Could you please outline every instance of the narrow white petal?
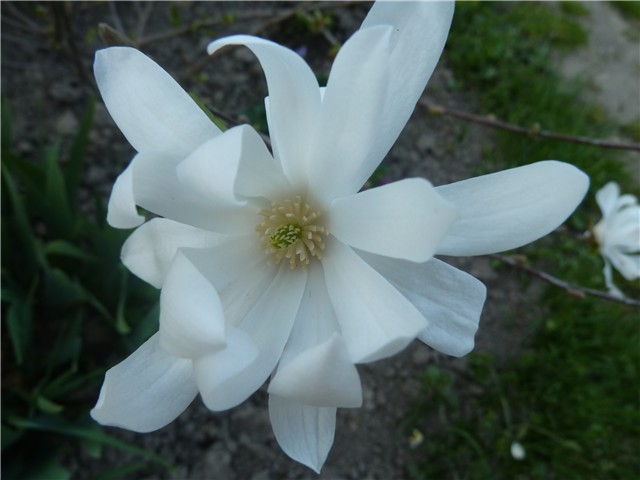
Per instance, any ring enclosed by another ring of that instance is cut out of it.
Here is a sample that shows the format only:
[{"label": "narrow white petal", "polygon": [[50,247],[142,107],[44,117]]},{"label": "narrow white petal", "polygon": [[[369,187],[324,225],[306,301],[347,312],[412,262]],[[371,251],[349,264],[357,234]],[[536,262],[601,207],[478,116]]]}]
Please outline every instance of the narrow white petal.
[{"label": "narrow white petal", "polygon": [[625,279],[631,281],[640,278],[640,254],[628,254],[624,253],[618,249],[612,248],[607,250],[607,257],[611,263]]},{"label": "narrow white petal", "polygon": [[[194,360],[194,371],[200,393],[205,405],[214,410],[220,408],[211,408],[224,400],[223,396],[233,395],[224,384],[230,379],[238,375],[255,361],[259,354],[258,347],[247,333],[230,325],[227,329],[226,346],[221,349],[203,356]],[[216,399],[217,404],[212,404],[210,399]]]},{"label": "narrow white petal", "polygon": [[269,398],[269,413],[272,426],[276,439],[285,453],[294,460],[299,462],[319,473],[326,459],[334,440],[336,420],[336,408],[308,406],[295,401],[272,395]]},{"label": "narrow white petal", "polygon": [[356,193],[382,160],[383,156],[373,156],[373,162],[367,162],[376,139],[388,89],[388,75],[389,42],[392,31],[391,26],[380,26],[358,31],[343,45],[334,62],[323,97],[321,111],[310,154],[309,169],[310,185],[317,200],[325,204],[337,197]]},{"label": "narrow white petal", "polygon": [[385,104],[379,116],[374,144],[371,148],[371,156],[365,163],[374,168],[382,160],[393,144],[411,115],[439,59],[447,38],[454,11],[454,1],[380,1],[374,3],[361,28],[366,29],[380,25],[393,27],[393,34],[390,40],[391,50],[385,65],[389,73],[388,91],[385,96]]},{"label": "narrow white petal", "polygon": [[327,289],[341,327],[343,336],[353,361],[357,363],[369,362],[393,355],[404,348],[427,326],[427,322],[419,311],[394,287],[363,260],[349,247],[334,239],[328,245],[327,251],[322,260],[324,269]]},{"label": "narrow white petal", "polygon": [[281,357],[277,371],[269,385],[269,392],[310,405],[338,407],[348,407],[361,406],[362,394],[359,377],[339,332],[339,325],[328,295],[322,268],[310,268],[305,292],[291,334]]},{"label": "narrow white petal", "polygon": [[221,202],[213,203],[185,186],[180,180],[177,174],[177,167],[181,161],[164,155],[153,153],[141,153],[136,158],[133,168],[133,186],[136,203],[140,206],[160,216],[196,227],[226,234],[239,234],[253,232],[255,227],[256,208],[250,205],[238,206],[225,205]]},{"label": "narrow white petal", "polygon": [[203,142],[218,135],[220,131],[182,88],[173,80],[169,74],[149,58],[137,50],[127,47],[111,47],[96,52],[94,67],[94,71],[99,90],[110,114],[129,142],[139,152],[157,151],[173,157],[184,157]]},{"label": "narrow white petal", "polygon": [[167,352],[178,357],[195,358],[220,349],[225,345],[225,319],[218,294],[212,285],[179,250],[172,262],[162,287],[160,298],[160,344]]},{"label": "narrow white petal", "polygon": [[602,212],[603,217],[607,217],[612,214],[616,207],[617,201],[620,195],[620,190],[619,185],[615,182],[609,182],[596,192],[596,200]]},{"label": "narrow white petal", "polygon": [[504,251],[525,245],[549,233],[565,221],[582,200],[589,186],[589,177],[573,166],[565,163],[554,161],[544,161],[435,188],[437,192],[458,209],[459,217],[438,247],[437,253],[445,255],[478,255]]},{"label": "narrow white petal", "polygon": [[178,248],[183,247],[203,248],[212,247],[226,241],[228,237],[163,218],[154,218],[134,231],[125,242],[122,249],[122,261],[132,273],[157,288],[161,288],[168,269]]},{"label": "narrow white petal", "polygon": [[359,407],[362,403],[362,393],[358,373],[350,358],[345,344],[336,332],[330,339],[313,348],[306,350],[284,366],[280,366],[269,386],[269,393],[275,395],[295,400],[306,405],[340,407]]},{"label": "narrow white petal", "polygon": [[132,165],[135,158],[118,177],[114,183],[107,207],[107,223],[113,227],[125,229],[134,228],[144,223],[145,217],[139,214],[137,210],[133,192],[132,173]]},{"label": "narrow white petal", "polygon": [[272,157],[258,133],[251,126],[243,125],[228,130],[223,134],[203,144],[177,166],[177,175],[184,188],[203,199],[211,205],[238,206],[246,203],[244,197],[266,196],[272,198],[281,195],[290,188],[286,178]]},{"label": "narrow white petal", "polygon": [[329,220],[328,229],[340,241],[359,249],[382,255],[419,262],[423,262],[432,257],[438,244],[453,223],[456,217],[456,209],[440,197],[430,183],[420,177],[403,180],[334,200],[328,215]]},{"label": "narrow white petal", "polygon": [[159,347],[157,333],[147,341],[125,360],[107,371],[97,404],[91,411],[91,416],[98,422],[104,425],[115,426],[138,432],[150,432],[163,427],[175,419],[190,404],[197,394],[197,388],[193,378],[192,361],[171,356]]},{"label": "narrow white petal", "polygon": [[306,179],[306,165],[311,135],[316,124],[320,103],[320,95],[317,81],[312,71],[298,54],[273,42],[255,37],[244,35],[235,35],[212,42],[207,48],[210,55],[225,45],[245,45],[257,56],[265,73],[269,92],[269,116],[270,120],[269,127],[271,139],[286,175],[293,183],[298,184]]},{"label": "narrow white petal", "polygon": [[418,338],[433,348],[446,354],[458,357],[466,355],[473,349],[474,341],[486,295],[486,288],[480,281],[470,275],[434,258],[421,264],[388,258],[361,252],[361,256],[403,294],[424,316],[430,324],[419,334]]},{"label": "narrow white petal", "polygon": [[305,289],[307,273],[302,271],[291,271],[287,265],[282,265],[275,279],[254,306],[238,324],[237,328],[247,333],[255,345],[259,353],[255,359],[243,367],[237,374],[221,380],[209,372],[202,360],[195,360],[196,377],[204,401],[208,408],[215,411],[225,410],[234,407],[246,399],[262,385],[275,368],[289,336]]},{"label": "narrow white petal", "polygon": [[610,294],[619,297],[625,297],[621,290],[617,287],[613,281],[613,275],[612,268],[611,264],[606,256],[602,259],[604,259],[604,264],[603,273],[605,281],[605,284]]},{"label": "narrow white petal", "polygon": [[327,341],[336,333],[340,331],[338,320],[327,291],[324,273],[322,268],[309,268],[306,289],[303,296],[290,337],[281,358],[280,367],[295,359],[298,355]]}]

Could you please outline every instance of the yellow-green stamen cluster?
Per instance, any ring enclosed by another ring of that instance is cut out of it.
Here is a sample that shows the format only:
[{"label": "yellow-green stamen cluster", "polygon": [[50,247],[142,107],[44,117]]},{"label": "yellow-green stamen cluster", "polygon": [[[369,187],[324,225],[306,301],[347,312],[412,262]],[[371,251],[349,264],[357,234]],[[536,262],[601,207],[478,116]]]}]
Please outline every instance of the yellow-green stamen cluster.
[{"label": "yellow-green stamen cluster", "polygon": [[308,265],[311,257],[321,258],[321,253],[325,246],[325,238],[329,234],[324,226],[317,224],[316,220],[321,216],[321,212],[316,211],[298,195],[292,200],[287,199],[281,202],[273,202],[270,210],[264,209],[258,213],[264,219],[256,228],[260,235],[262,248],[271,258],[272,263],[278,264],[285,258],[289,259],[289,264],[292,269],[300,265],[304,270]]}]

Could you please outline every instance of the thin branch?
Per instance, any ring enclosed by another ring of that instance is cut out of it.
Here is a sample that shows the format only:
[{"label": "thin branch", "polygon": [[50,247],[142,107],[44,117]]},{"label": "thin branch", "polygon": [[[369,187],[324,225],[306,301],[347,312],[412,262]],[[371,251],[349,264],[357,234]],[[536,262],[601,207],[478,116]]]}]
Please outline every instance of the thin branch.
[{"label": "thin branch", "polygon": [[[11,2],[4,2],[4,6],[9,10],[12,15],[16,17],[23,22],[23,26],[17,25],[16,26],[26,29],[29,33],[44,34],[46,29],[40,25],[32,20]],[[6,16],[2,19],[6,20],[11,17]]]},{"label": "thin branch", "polygon": [[[321,33],[330,45],[334,46],[335,45],[339,45],[340,43],[333,33],[326,28],[322,27],[320,30]],[[313,21],[313,18],[311,17],[305,12],[300,11],[299,13],[310,25]]]},{"label": "thin branch", "polygon": [[618,297],[602,291],[571,284],[547,273],[525,265],[520,257],[512,256],[507,256],[499,254],[490,254],[489,257],[494,258],[510,266],[525,272],[541,279],[555,286],[562,288],[572,295],[581,298],[588,296],[594,296],[606,300],[623,304],[629,306],[640,307],[640,301],[626,297]]},{"label": "thin branch", "polygon": [[[308,3],[304,2],[275,15],[272,14],[267,20],[249,31],[249,35],[258,35],[270,29],[279,24],[284,22],[298,14],[313,10],[319,10],[331,8],[342,8],[350,6],[357,2],[351,1],[336,2]],[[216,53],[213,55],[208,55],[188,67],[185,71],[179,78],[180,82],[190,78],[202,69],[213,58],[218,54]]]},{"label": "thin branch", "polygon": [[516,133],[527,135],[533,138],[544,138],[594,146],[602,148],[640,151],[640,144],[635,143],[596,139],[587,137],[564,134],[543,130],[537,125],[531,128],[526,128],[489,117],[475,114],[433,104],[423,100],[419,100],[419,105],[425,108],[430,113],[436,115],[447,115],[487,126],[493,128],[497,128]]}]

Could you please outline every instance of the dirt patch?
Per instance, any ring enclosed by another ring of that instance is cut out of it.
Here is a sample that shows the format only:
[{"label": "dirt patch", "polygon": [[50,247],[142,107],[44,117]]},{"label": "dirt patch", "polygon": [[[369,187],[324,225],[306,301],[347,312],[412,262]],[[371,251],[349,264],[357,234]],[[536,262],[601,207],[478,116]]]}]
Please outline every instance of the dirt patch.
[{"label": "dirt patch", "polygon": [[[640,37],[638,33],[640,22],[626,18],[608,2],[582,2],[588,13],[580,21],[588,33],[588,43],[567,55],[560,55],[555,58],[555,64],[562,75],[568,79],[579,79],[585,82],[586,87],[583,91],[582,98],[588,102],[601,107],[609,117],[620,124],[628,124],[632,122],[640,122]],[[640,152],[626,152],[623,156],[623,160],[628,165],[638,184],[640,184]]]}]

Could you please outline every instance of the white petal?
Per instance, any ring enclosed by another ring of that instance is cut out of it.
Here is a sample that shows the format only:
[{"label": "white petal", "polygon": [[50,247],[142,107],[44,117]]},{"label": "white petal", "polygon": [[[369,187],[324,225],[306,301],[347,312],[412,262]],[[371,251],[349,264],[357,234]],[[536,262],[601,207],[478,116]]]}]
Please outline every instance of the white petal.
[{"label": "white petal", "polygon": [[380,26],[358,31],[342,47],[334,62],[323,97],[321,111],[310,156],[308,168],[314,195],[321,204],[326,204],[335,197],[356,193],[385,156],[373,156],[373,162],[366,162],[378,134],[378,128],[388,89],[388,73],[389,41],[392,31],[391,26]]},{"label": "white petal", "polygon": [[206,370],[201,360],[195,360],[196,378],[204,401],[208,408],[215,411],[224,410],[234,407],[246,399],[262,385],[274,369],[283,350],[292,328],[305,288],[307,273],[302,271],[291,271],[288,266],[283,264],[274,280],[254,306],[237,326],[249,335],[259,352],[257,357],[236,374],[221,381],[216,375],[205,374]]},{"label": "white petal", "polygon": [[392,25],[393,33],[390,41],[391,51],[385,65],[389,73],[388,91],[385,97],[385,105],[378,119],[375,141],[371,148],[371,157],[366,162],[374,168],[382,160],[393,144],[411,115],[439,59],[445,44],[453,15],[454,1],[380,1],[374,3],[361,28],[366,29],[379,25]]},{"label": "white petal", "polygon": [[611,264],[607,258],[608,257],[604,257],[604,264],[603,273],[608,292],[612,295],[619,297],[625,297],[621,290],[617,287],[613,281],[613,275],[612,268]]},{"label": "white petal", "polygon": [[104,425],[115,426],[138,432],[150,432],[163,427],[175,419],[190,404],[197,394],[197,388],[193,380],[192,361],[171,356],[159,347],[157,333],[141,346],[125,360],[107,371],[97,404],[91,411],[91,416],[98,422]]},{"label": "white petal", "polygon": [[99,89],[108,111],[131,145],[139,152],[157,151],[173,157],[184,157],[203,142],[218,135],[220,131],[182,88],[173,80],[169,74],[148,57],[133,48],[123,47],[111,47],[96,52],[94,70]]},{"label": "white petal", "polygon": [[312,71],[298,54],[273,42],[246,35],[235,35],[212,42],[208,47],[209,55],[226,45],[243,45],[249,48],[258,58],[265,73],[269,92],[269,115],[270,121],[269,126],[270,136],[285,173],[292,183],[299,184],[306,179],[305,166],[307,159],[311,134],[316,124],[320,103],[320,95],[317,81]]},{"label": "white petal", "polygon": [[268,387],[270,393],[298,401],[308,405],[342,407],[356,407],[362,404],[362,393],[358,373],[339,334],[339,325],[326,288],[323,271],[320,267],[310,269],[305,292],[289,339],[281,357],[277,371]]},{"label": "white petal", "polygon": [[225,345],[225,320],[218,294],[212,285],[179,250],[173,260],[166,277],[160,294],[160,345],[169,353],[178,357],[195,358],[220,349]]},{"label": "white petal", "polygon": [[178,178],[185,187],[212,205],[220,205],[237,206],[246,202],[242,197],[254,197],[261,196],[269,198],[276,198],[289,190],[290,186],[286,178],[272,157],[258,133],[251,126],[243,125],[228,130],[223,134],[203,144],[177,167]]},{"label": "white petal", "polygon": [[154,153],[148,154],[142,153],[137,156],[133,166],[133,186],[136,203],[140,206],[158,215],[185,224],[225,234],[236,234],[253,232],[255,227],[256,209],[251,206],[232,206],[221,204],[213,204],[201,195],[197,195],[183,184],[177,176],[177,170],[180,160]]},{"label": "white petal", "polygon": [[283,450],[288,456],[319,473],[326,459],[334,440],[336,419],[336,408],[324,407],[315,407],[302,404],[298,402],[271,395],[269,399],[269,413],[272,426],[276,439]]},{"label": "white petal", "polygon": [[343,336],[353,361],[357,363],[371,362],[395,354],[407,346],[428,324],[419,311],[390,284],[351,249],[337,240],[332,238],[322,259],[327,289],[341,327]]},{"label": "white petal", "polygon": [[433,348],[446,354],[458,357],[466,355],[473,349],[475,336],[486,296],[486,288],[480,281],[470,275],[434,258],[425,263],[420,264],[373,255],[361,252],[361,256],[393,285],[425,316],[429,324],[420,334],[418,338]]},{"label": "white petal", "polygon": [[616,246],[628,252],[636,252],[640,251],[640,207],[629,205],[621,210],[617,211],[607,219],[604,243],[609,246]]},{"label": "white petal", "polygon": [[612,248],[607,250],[607,257],[611,262],[611,263],[620,273],[624,278],[630,281],[640,278],[640,254],[626,254],[617,249]]},{"label": "white petal", "polygon": [[222,349],[199,358],[194,361],[194,371],[200,392],[205,405],[214,410],[219,408],[213,408],[209,400],[215,397],[218,403],[225,400],[218,397],[231,394],[224,383],[240,373],[254,362],[259,354],[258,348],[249,335],[240,329],[230,326],[227,330],[227,345]]},{"label": "white petal", "polygon": [[269,386],[269,393],[294,400],[307,405],[345,407],[359,407],[362,403],[362,393],[358,373],[350,358],[345,345],[338,334],[334,333],[330,339],[321,344],[302,353],[286,365],[279,367]]},{"label": "white petal", "polygon": [[288,363],[307,350],[315,347],[329,340],[335,333],[340,331],[338,321],[329,296],[327,290],[323,268],[309,268],[307,284],[291,334],[281,358],[280,367]]},{"label": "white petal", "polygon": [[134,231],[125,242],[122,249],[122,261],[132,273],[157,288],[161,287],[169,267],[178,248],[183,247],[203,248],[212,247],[226,241],[228,237],[163,218],[154,218]]},{"label": "white petal", "polygon": [[437,254],[450,255],[478,255],[504,251],[525,245],[549,233],[564,222],[582,200],[588,188],[590,178],[572,165],[555,161],[544,161],[435,188],[437,192],[458,209],[459,216],[437,249]]},{"label": "white petal", "polygon": [[328,230],[340,241],[359,249],[382,255],[419,262],[423,262],[432,257],[438,244],[456,218],[456,212],[453,206],[441,198],[426,180],[417,178],[403,180],[334,200],[329,211]]},{"label": "white petal", "polygon": [[620,190],[619,185],[615,182],[609,182],[596,192],[596,200],[602,212],[603,217],[608,217],[615,210],[617,201],[620,195]]},{"label": "white petal", "polygon": [[115,228],[121,228],[123,229],[134,228],[144,223],[145,217],[138,214],[133,192],[132,173],[133,160],[122,173],[118,177],[114,183],[107,207],[107,220],[108,224]]},{"label": "white petal", "polygon": [[254,234],[240,236],[224,236],[224,241],[208,249],[183,249],[183,253],[191,260],[216,289],[218,292],[222,292],[236,281],[247,282],[246,276],[254,276],[258,275],[254,268],[259,268],[267,270],[271,273],[271,281],[275,276],[276,268],[267,266],[267,257],[260,248],[258,236]]}]

